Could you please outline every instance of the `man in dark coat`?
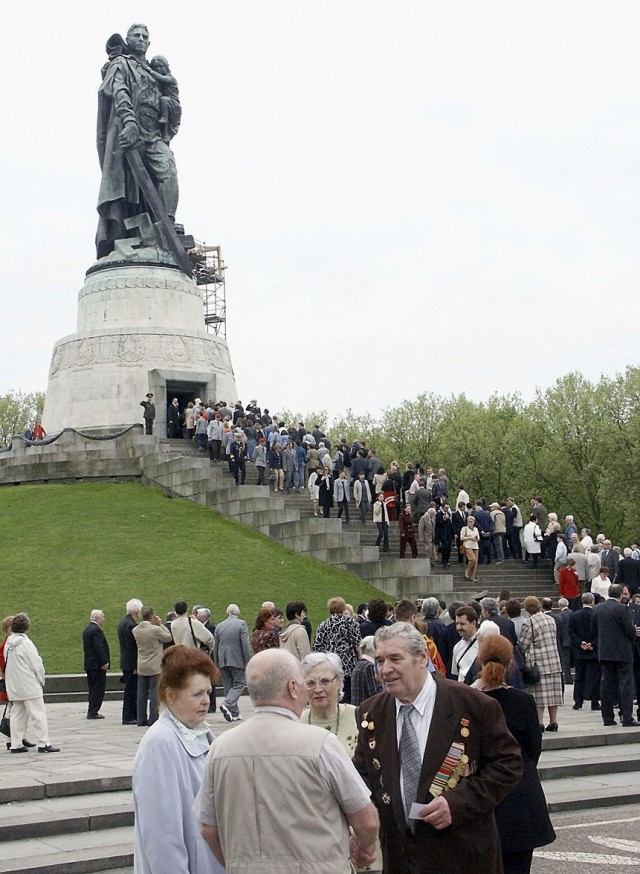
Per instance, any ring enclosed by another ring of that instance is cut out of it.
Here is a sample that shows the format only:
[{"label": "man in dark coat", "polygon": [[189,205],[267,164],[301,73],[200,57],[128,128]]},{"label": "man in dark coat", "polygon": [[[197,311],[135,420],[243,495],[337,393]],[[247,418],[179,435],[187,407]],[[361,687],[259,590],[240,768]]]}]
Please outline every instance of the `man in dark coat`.
[{"label": "man in dark coat", "polygon": [[621,602],[623,591],[621,586],[614,584],[609,587],[609,598],[594,608],[592,624],[591,641],[598,645],[598,656],[602,669],[601,691],[603,725],[608,726],[617,724],[614,718],[614,706],[616,698],[619,702],[623,727],[634,727],[640,725],[633,717],[633,663],[636,632],[630,611]]},{"label": "man in dark coat", "polygon": [[492,534],[494,526],[489,511],[484,509],[481,502],[476,502],[473,514],[475,518],[475,527],[478,529],[480,538],[479,543],[479,564],[490,564],[492,560]]},{"label": "man in dark coat", "polygon": [[465,561],[464,551],[460,552],[460,532],[467,524],[468,514],[464,502],[460,502],[452,517],[452,522],[456,548],[458,556],[458,563],[461,564]]},{"label": "man in dark coat", "polygon": [[140,405],[144,408],[143,415],[145,426],[145,434],[150,435],[153,433],[153,423],[155,419],[155,405],[153,401],[153,393],[147,393],[145,400],[140,402]]},{"label": "man in dark coat", "polygon": [[101,719],[105,718],[99,711],[103,703],[106,687],[106,673],[110,666],[110,655],[109,646],[102,628],[105,620],[105,616],[102,610],[96,609],[90,613],[90,621],[83,632],[84,669],[87,675],[88,697],[88,706],[87,719]]},{"label": "man in dark coat", "polygon": [[180,437],[180,432],[181,416],[179,406],[178,398],[174,398],[167,409],[167,421],[168,437],[173,439]]},{"label": "man in dark coat", "polygon": [[385,871],[401,874],[493,874],[502,871],[500,845],[493,811],[522,776],[522,759],[519,747],[508,730],[499,703],[463,685],[429,675],[426,644],[420,632],[408,623],[400,622],[376,632],[376,659],[385,691],[360,704],[359,730],[354,763],[370,789],[380,816],[380,835]]},{"label": "man in dark coat", "polygon": [[631,602],[631,592],[626,584],[623,588],[622,603],[626,605],[631,614],[633,623],[636,630],[636,638],[634,646],[634,656],[633,669],[636,701],[638,706],[636,717],[640,721],[640,605]]},{"label": "man in dark coat", "polygon": [[601,565],[609,568],[609,578],[611,583],[620,582],[617,580],[619,565],[619,557],[617,552],[612,547],[611,541],[607,539],[603,543],[603,548],[600,553]]},{"label": "man in dark coat", "polygon": [[517,643],[517,636],[515,626],[513,622],[509,617],[500,615],[498,602],[493,598],[486,597],[481,599],[480,603],[482,610],[482,619],[492,621],[499,627],[501,635],[508,639],[515,649]]},{"label": "man in dark coat", "polygon": [[599,710],[601,670],[596,648],[591,641],[591,629],[595,597],[589,592],[582,595],[582,608],[569,616],[569,631],[575,668],[575,676],[573,694],[574,705],[573,709],[578,710],[582,708],[584,700],[591,700],[591,710]]},{"label": "man in dark coat", "polygon": [[560,658],[562,670],[562,678],[563,686],[573,684],[573,680],[571,672],[571,641],[569,627],[569,620],[572,611],[569,608],[569,601],[565,598],[558,599],[559,612],[552,615],[556,623],[557,643],[558,651]]},{"label": "man in dark coat", "polygon": [[624,556],[619,562],[617,569],[618,575],[616,580],[620,585],[629,587],[629,591],[632,596],[640,590],[640,561],[632,558],[632,550],[628,547],[624,549]]},{"label": "man in dark coat", "polygon": [[143,606],[142,602],[138,599],[132,599],[127,602],[126,609],[126,614],[120,621],[118,625],[118,636],[120,648],[120,665],[124,687],[122,721],[123,725],[137,725],[137,669],[138,649],[132,631],[136,624]]}]

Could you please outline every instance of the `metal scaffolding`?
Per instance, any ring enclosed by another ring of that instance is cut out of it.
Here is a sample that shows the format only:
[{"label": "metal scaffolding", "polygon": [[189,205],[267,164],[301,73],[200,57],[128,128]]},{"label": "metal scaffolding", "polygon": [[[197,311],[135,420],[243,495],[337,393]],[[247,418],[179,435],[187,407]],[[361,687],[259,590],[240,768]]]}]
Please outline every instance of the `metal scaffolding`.
[{"label": "metal scaffolding", "polygon": [[220,246],[210,246],[196,241],[194,248],[189,250],[188,254],[194,266],[193,276],[196,283],[201,289],[204,307],[204,320],[206,328],[209,333],[214,333],[226,339],[226,313],[225,266],[222,258]]}]

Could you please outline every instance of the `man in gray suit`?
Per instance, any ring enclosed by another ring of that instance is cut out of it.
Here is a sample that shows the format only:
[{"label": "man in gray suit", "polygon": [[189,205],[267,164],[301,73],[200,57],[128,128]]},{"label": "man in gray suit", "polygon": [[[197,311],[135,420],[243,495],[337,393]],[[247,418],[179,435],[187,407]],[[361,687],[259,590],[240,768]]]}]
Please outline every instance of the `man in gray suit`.
[{"label": "man in gray suit", "polygon": [[221,671],[224,691],[224,699],[220,706],[220,711],[228,722],[239,721],[241,717],[237,703],[246,685],[245,669],[250,658],[249,637],[247,623],[239,618],[240,608],[235,604],[230,604],[227,608],[227,619],[219,623],[215,629],[213,658]]}]

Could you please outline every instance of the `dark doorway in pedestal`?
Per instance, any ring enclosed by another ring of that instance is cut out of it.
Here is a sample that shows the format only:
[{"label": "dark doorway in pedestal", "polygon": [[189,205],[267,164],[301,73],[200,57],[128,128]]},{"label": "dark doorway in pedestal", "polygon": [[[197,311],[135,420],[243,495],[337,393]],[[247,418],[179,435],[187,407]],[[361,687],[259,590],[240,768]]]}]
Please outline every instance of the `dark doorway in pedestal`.
[{"label": "dark doorway in pedestal", "polygon": [[189,402],[199,398],[203,401],[207,400],[205,396],[206,386],[204,383],[183,381],[172,381],[166,380],[166,405],[168,409],[174,398],[177,398],[180,412],[180,430],[178,435],[181,439],[185,435],[184,418],[184,412]]}]

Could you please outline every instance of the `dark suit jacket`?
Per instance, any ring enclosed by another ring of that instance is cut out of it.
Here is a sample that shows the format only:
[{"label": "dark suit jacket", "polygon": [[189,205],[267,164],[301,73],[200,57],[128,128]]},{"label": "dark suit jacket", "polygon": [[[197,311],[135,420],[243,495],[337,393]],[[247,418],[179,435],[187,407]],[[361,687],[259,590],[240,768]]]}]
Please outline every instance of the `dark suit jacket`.
[{"label": "dark suit jacket", "polygon": [[[415,837],[407,833],[400,788],[400,768],[396,734],[396,699],[385,691],[362,703],[360,707],[361,718],[354,764],[369,786],[381,819],[381,840],[385,871],[401,874],[408,872],[407,853],[416,857],[419,874],[493,874],[501,870],[500,849],[493,809],[519,780],[522,774],[522,759],[518,745],[508,730],[500,706],[489,697],[459,683],[435,677],[437,688],[435,705],[419,782],[418,799],[426,804],[431,800],[429,789],[453,742],[463,742],[471,773],[445,793],[453,820],[449,828],[437,831],[422,821],[416,822]],[[468,737],[462,737],[463,720],[468,721]]]},{"label": "dark suit jacket", "polygon": [[571,643],[569,627],[569,622],[572,611],[567,608],[554,615],[554,619],[557,626],[557,640],[559,648],[569,648]]},{"label": "dark suit jacket", "polygon": [[90,622],[83,631],[84,671],[101,670],[104,665],[110,663],[110,653],[108,643],[101,627],[94,622]]},{"label": "dark suit jacket", "polygon": [[640,590],[640,561],[630,557],[626,557],[619,561],[617,581],[620,585],[627,585],[632,595]]},{"label": "dark suit jacket", "polygon": [[133,672],[137,672],[137,661],[138,655],[137,646],[133,635],[132,630],[137,624],[134,618],[129,613],[120,620],[118,627],[118,636],[120,647],[120,667],[122,671]]},{"label": "dark suit jacket", "polygon": [[[628,608],[631,614],[633,623],[636,628],[640,626],[640,605],[631,603],[629,603]],[[636,663],[640,660],[640,637],[636,636],[635,645],[635,654],[634,659]]]},{"label": "dark suit jacket", "polygon": [[517,637],[514,623],[512,621],[509,617],[506,617],[499,614],[491,614],[487,621],[492,621],[499,627],[501,635],[508,639],[515,648],[517,644]]},{"label": "dark suit jacket", "polygon": [[592,642],[592,627],[593,608],[583,607],[578,611],[570,612],[569,621],[569,630],[572,648],[575,659],[580,660],[592,660],[597,659],[597,647],[591,651],[583,650],[580,646],[582,642]]},{"label": "dark suit jacket", "polygon": [[466,526],[468,517],[469,514],[466,511],[461,515],[457,508],[452,514],[452,521],[454,533],[455,536],[458,537],[462,528]]},{"label": "dark suit jacket", "polygon": [[605,566],[609,568],[609,579],[612,584],[615,581],[618,574],[619,558],[617,553],[612,549],[607,550],[600,551],[601,566]]},{"label": "dark suit jacket", "polygon": [[593,612],[592,625],[592,641],[597,641],[598,647],[598,657],[600,661],[632,662],[636,637],[635,628],[630,610],[618,600],[610,598],[597,605]]}]

